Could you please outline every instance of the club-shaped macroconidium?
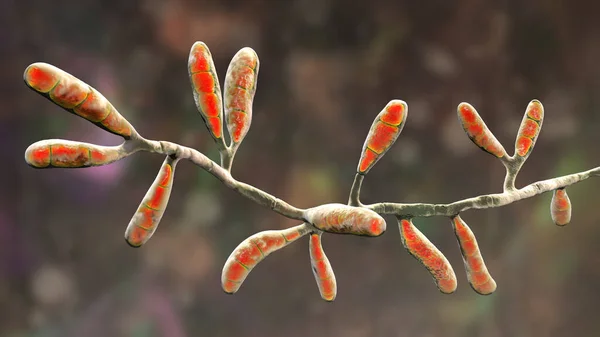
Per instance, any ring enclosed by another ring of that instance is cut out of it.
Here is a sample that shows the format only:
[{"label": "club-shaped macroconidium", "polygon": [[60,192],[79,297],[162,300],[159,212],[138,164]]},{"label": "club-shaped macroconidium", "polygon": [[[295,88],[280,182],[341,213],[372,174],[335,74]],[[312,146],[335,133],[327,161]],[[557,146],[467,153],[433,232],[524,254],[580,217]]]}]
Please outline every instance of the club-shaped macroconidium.
[{"label": "club-shaped macroconidium", "polygon": [[502,145],[488,128],[474,107],[468,103],[464,102],[458,105],[457,112],[459,121],[470,139],[474,143],[480,148],[498,158],[502,158],[507,156],[507,153]]},{"label": "club-shaped macroconidium", "polygon": [[560,188],[553,191],[553,196],[551,202],[551,215],[552,219],[556,225],[561,226],[568,224],[571,220],[571,215],[572,209],[571,202],[568,196],[565,188]]},{"label": "club-shaped macroconidium", "polygon": [[224,265],[221,278],[223,290],[227,293],[232,294],[238,291],[242,284],[254,267],[270,254],[284,247],[311,232],[312,228],[304,222],[303,224],[283,230],[272,230],[260,232],[251,236],[238,245],[231,254]]},{"label": "club-shaped macroconidium", "polygon": [[418,230],[413,224],[411,219],[398,219],[402,243],[406,250],[428,270],[433,278],[436,285],[441,292],[447,294],[453,293],[457,287],[457,281],[455,273],[447,258],[429,241],[427,237]]},{"label": "club-shaped macroconidium", "polygon": [[373,211],[365,208],[350,206],[342,204],[326,204],[306,210],[304,214],[305,219],[321,231],[339,234],[349,234],[363,236],[379,236],[385,232],[386,228],[386,222],[380,215]]},{"label": "club-shaped macroconidium", "polygon": [[57,139],[50,139],[36,142],[28,147],[25,153],[25,159],[28,164],[35,168],[77,168],[106,165],[116,161],[128,155],[124,148],[120,146],[103,146],[81,142]]},{"label": "club-shaped macroconidium", "polygon": [[391,100],[377,116],[372,124],[362,149],[362,151],[357,170],[358,173],[363,175],[367,173],[376,163],[389,149],[397,139],[405,124],[408,112],[408,107],[405,101],[398,100]]},{"label": "club-shaped macroconidium", "polygon": [[195,42],[191,48],[188,61],[188,71],[193,91],[194,98],[197,108],[211,135],[219,147],[220,152],[225,149],[225,144],[223,136],[223,111],[222,96],[219,81],[213,60],[209,49],[204,42]]},{"label": "club-shaped macroconidium", "polygon": [[399,100],[391,100],[376,117],[371,126],[363,145],[354,181],[352,185],[348,202],[349,206],[361,206],[360,197],[360,193],[363,180],[365,176],[370,170],[385,154],[395,142],[405,125],[408,112],[408,107],[405,101]]},{"label": "club-shaped macroconidium", "polygon": [[453,227],[461,252],[463,259],[468,281],[472,288],[478,293],[482,295],[488,295],[492,293],[496,290],[496,283],[490,274],[485,264],[476,239],[474,234],[466,223],[457,215],[451,219]]},{"label": "club-shaped macroconidium", "polygon": [[133,127],[113,106],[102,94],[87,84],[68,73],[54,66],[44,63],[35,63],[27,67],[24,73],[24,80],[27,86],[66,110],[87,120],[104,129],[125,139],[135,138],[139,137],[136,131]]},{"label": "club-shaped macroconidium", "polygon": [[522,160],[526,160],[532,151],[541,129],[544,116],[544,108],[541,102],[534,99],[528,105],[520,126],[515,143],[515,155]]},{"label": "club-shaped macroconidium", "polygon": [[173,157],[167,156],[161,167],[157,176],[139,206],[136,212],[127,227],[125,234],[125,239],[128,244],[133,247],[139,247],[148,241],[156,230],[161,219],[166,209],[172,188],[175,169],[177,163],[179,159],[174,159]]},{"label": "club-shaped macroconidium", "polygon": [[252,106],[256,88],[259,69],[259,60],[255,51],[249,47],[245,47],[238,51],[232,59],[227,70],[224,87],[224,107],[227,126],[231,139],[232,147],[237,148],[246,135],[250,127],[252,118]]},{"label": "club-shaped macroconidium", "polygon": [[322,232],[312,233],[310,237],[309,246],[309,250],[312,270],[322,299],[330,302],[335,299],[337,292],[337,285],[335,275],[331,265],[322,247]]}]

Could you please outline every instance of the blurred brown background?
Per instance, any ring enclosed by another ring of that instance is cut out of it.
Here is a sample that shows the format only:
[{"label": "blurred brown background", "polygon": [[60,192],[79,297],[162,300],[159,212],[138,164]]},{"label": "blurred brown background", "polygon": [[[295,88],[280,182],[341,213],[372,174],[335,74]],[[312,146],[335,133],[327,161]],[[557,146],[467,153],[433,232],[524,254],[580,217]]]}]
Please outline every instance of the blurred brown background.
[{"label": "blurred brown background", "polygon": [[362,145],[372,120],[391,98],[408,101],[410,117],[396,145],[365,179],[362,201],[448,202],[502,189],[503,165],[471,144],[457,121],[455,110],[460,101],[472,102],[510,154],[524,109],[530,100],[538,97],[546,107],[544,126],[536,147],[517,180],[518,185],[600,166],[600,97],[600,5],[589,1],[382,1],[303,0],[289,1],[245,0],[178,0],[82,1],[4,0],[0,2],[1,89],[0,130],[2,164],[0,205],[0,337],[300,336],[599,336],[600,281],[599,180],[592,179],[568,189],[574,209],[572,223],[563,229],[552,224],[549,212],[550,193],[498,209],[466,212],[463,217],[477,235],[487,266],[498,283],[497,293],[485,298],[470,290],[450,223],[446,218],[416,219],[415,223],[447,255],[460,280],[456,294],[440,295],[425,269],[403,250],[394,219],[388,217],[388,232],[379,239],[326,235],[323,243],[338,278],[338,297],[332,304],[321,301],[310,268],[306,238],[274,254],[256,268],[235,296],[222,293],[219,273],[227,257],[237,244],[255,232],[297,224],[241,197],[192,164],[179,164],[170,205],[154,238],[142,249],[130,249],[123,240],[124,229],[164,160],[159,156],[140,153],[107,167],[72,170],[33,170],[25,164],[22,153],[30,143],[47,138],[63,138],[115,146],[121,140],[62,110],[31,91],[21,82],[25,66],[37,61],[52,63],[99,89],[144,136],[193,146],[216,160],[218,155],[194,105],[186,68],[189,49],[195,40],[205,41],[210,48],[222,83],[229,60],[238,49],[249,45],[259,53],[261,66],[251,129],[236,158],[232,172],[239,180],[255,185],[301,208],[329,202],[346,202]]}]

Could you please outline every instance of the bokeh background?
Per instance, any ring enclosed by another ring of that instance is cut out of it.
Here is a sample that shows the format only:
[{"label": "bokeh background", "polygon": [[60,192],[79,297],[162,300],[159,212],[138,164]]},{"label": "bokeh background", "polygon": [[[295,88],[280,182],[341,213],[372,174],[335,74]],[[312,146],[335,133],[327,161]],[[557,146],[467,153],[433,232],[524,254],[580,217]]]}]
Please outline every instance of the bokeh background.
[{"label": "bokeh background", "polygon": [[198,39],[209,44],[222,83],[230,57],[244,45],[254,48],[262,61],[251,130],[238,152],[232,174],[301,208],[347,200],[363,141],[374,117],[390,99],[403,99],[409,103],[408,122],[395,146],[365,179],[362,201],[447,202],[501,190],[505,170],[497,160],[476,148],[464,134],[456,118],[455,107],[464,100],[473,104],[510,153],[526,104],[535,97],[545,103],[546,119],[534,151],[518,177],[517,185],[588,169],[600,164],[600,65],[600,4],[589,1],[376,1],[308,0],[282,1],[252,0],[176,0],[84,1],[4,0],[0,2],[0,141],[1,170],[0,215],[0,337],[348,336],[598,336],[600,289],[599,181],[592,179],[568,189],[573,205],[573,223],[561,229],[553,224],[549,212],[550,193],[497,209],[465,212],[463,217],[477,235],[487,266],[499,285],[495,294],[485,297],[470,290],[450,223],[446,218],[415,219],[415,223],[447,256],[458,275],[459,287],[454,295],[439,294],[426,270],[403,250],[394,217],[388,219],[388,232],[379,239],[324,235],[324,245],[338,279],[338,297],[332,304],[321,301],[311,272],[306,238],[274,254],[255,268],[237,295],[225,295],[220,286],[220,271],[227,257],[239,242],[258,231],[288,227],[297,224],[248,201],[193,165],[179,164],[169,207],[154,238],[140,250],[128,247],[122,238],[126,226],[162,163],[162,156],[140,153],[107,167],[72,170],[33,170],[24,163],[23,152],[30,143],[47,138],[63,138],[116,146],[121,140],[58,108],[23,85],[22,74],[28,64],[38,61],[49,62],[75,75],[100,90],[145,137],[191,145],[216,160],[218,154],[193,103],[186,66],[189,49]]}]

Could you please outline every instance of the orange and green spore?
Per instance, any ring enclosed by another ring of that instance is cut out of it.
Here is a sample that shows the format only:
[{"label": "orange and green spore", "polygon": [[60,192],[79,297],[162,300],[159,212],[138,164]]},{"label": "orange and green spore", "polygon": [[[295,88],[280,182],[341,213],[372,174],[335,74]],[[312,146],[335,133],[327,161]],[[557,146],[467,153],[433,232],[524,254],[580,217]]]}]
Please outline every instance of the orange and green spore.
[{"label": "orange and green spore", "polygon": [[313,272],[321,297],[327,301],[332,301],[335,299],[337,291],[336,279],[329,261],[323,250],[321,242],[321,234],[315,233],[310,235],[309,247],[310,259]]},{"label": "orange and green spore", "polygon": [[240,50],[232,59],[228,68],[225,79],[224,96],[224,105],[227,127],[232,139],[233,143],[239,144],[243,139],[247,133],[250,127],[252,118],[252,106],[255,93],[259,67],[258,57],[253,49],[247,47]]},{"label": "orange and green spore", "polygon": [[306,226],[299,226],[283,230],[276,230],[264,231],[253,235],[245,240],[237,246],[227,260],[223,269],[221,278],[223,291],[232,294],[238,291],[246,278],[255,266],[270,254],[282,248],[307,234],[308,230]]},{"label": "orange and green spore", "polygon": [[46,140],[37,142],[28,147],[25,153],[25,159],[28,164],[35,168],[46,168],[50,167],[69,168],[76,168],[105,165],[114,162],[122,157],[117,147],[107,147],[86,143],[55,139],[53,140]]},{"label": "orange and green spore", "polygon": [[544,112],[543,105],[537,100],[533,100],[529,103],[520,126],[515,144],[515,153],[521,157],[525,157],[530,154],[534,146],[542,126]]},{"label": "orange and green spore", "polygon": [[452,225],[460,248],[464,263],[468,281],[472,288],[478,293],[484,295],[488,295],[492,293],[496,290],[496,282],[491,276],[485,264],[477,243],[475,236],[466,223],[458,215],[452,218]]},{"label": "orange and green spore", "polygon": [[436,285],[441,292],[447,294],[453,293],[456,290],[457,284],[456,276],[450,264],[444,255],[416,228],[410,219],[399,219],[400,232],[403,245],[408,252],[426,267],[434,279]]},{"label": "orange and green spore", "polygon": [[199,111],[212,137],[216,140],[222,138],[222,99],[220,87],[213,60],[210,52],[207,46],[202,42],[196,42],[192,47],[189,55],[188,64],[188,70],[195,100]]},{"label": "orange and green spore", "polygon": [[357,170],[361,174],[366,174],[394,143],[398,137],[404,126],[407,115],[407,104],[400,100],[392,100],[386,106],[376,117],[369,131],[363,147],[361,156]]},{"label": "orange and green spore", "polygon": [[474,143],[483,150],[499,158],[506,156],[506,151],[502,145],[488,128],[473,106],[464,102],[459,104],[457,111],[459,120],[464,130],[473,143]]},{"label": "orange and green spore", "polygon": [[122,116],[115,109],[104,96],[88,85],[70,74],[58,68],[48,64],[42,63],[34,63],[27,68],[24,75],[25,80],[28,86],[42,94],[56,104],[70,112],[88,120],[108,131],[128,139],[136,132],[128,121]]},{"label": "orange and green spore", "polygon": [[553,196],[551,202],[551,216],[554,223],[559,226],[563,226],[567,224],[571,221],[571,217],[572,209],[570,198],[568,196],[565,188],[560,188],[553,191]]},{"label": "orange and green spore", "polygon": [[150,188],[144,197],[128,226],[125,233],[125,239],[132,247],[139,247],[148,241],[156,230],[166,209],[172,188],[175,167],[176,161],[168,157],[162,165],[158,174]]}]

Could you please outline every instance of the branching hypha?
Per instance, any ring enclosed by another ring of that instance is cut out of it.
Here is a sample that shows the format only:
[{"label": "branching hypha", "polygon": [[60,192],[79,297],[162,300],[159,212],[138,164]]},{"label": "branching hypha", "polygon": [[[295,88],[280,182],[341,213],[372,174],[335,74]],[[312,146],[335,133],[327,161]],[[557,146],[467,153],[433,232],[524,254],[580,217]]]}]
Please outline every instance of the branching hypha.
[{"label": "branching hypha", "polygon": [[[424,217],[440,216],[449,217],[462,254],[469,284],[477,293],[485,295],[495,291],[497,285],[486,268],[474,234],[459,214],[467,210],[499,207],[546,192],[554,191],[550,209],[552,220],[560,227],[570,222],[571,206],[565,187],[599,174],[600,168],[533,183],[521,188],[515,188],[515,178],[533,149],[542,125],[544,110],[539,100],[532,100],[527,107],[516,138],[514,155],[510,156],[488,128],[473,106],[462,102],[458,107],[458,118],[468,136],[477,146],[499,159],[507,170],[502,193],[484,195],[446,204],[411,203],[407,204],[387,202],[365,205],[359,199],[361,186],[367,173],[395,142],[406,122],[408,107],[404,101],[392,99],[375,118],[364,144],[347,205],[335,203],[304,209],[297,208],[255,187],[236,180],[230,173],[235,154],[251,125],[253,100],[256,88],[259,65],[257,54],[250,48],[243,48],[233,58],[226,73],[223,97],[209,48],[204,43],[198,42],[192,46],[188,63],[189,75],[197,108],[220,152],[220,166],[197,150],[170,142],[150,140],[142,137],[98,91],[64,71],[45,63],[34,63],[25,70],[24,79],[28,86],[61,107],[124,139],[120,146],[106,146],[56,139],[45,140],[34,143],[25,152],[25,161],[34,168],[74,168],[107,165],[142,150],[166,156],[156,178],[136,211],[125,232],[125,239],[130,246],[139,247],[146,243],[154,233],[165,211],[172,187],[176,164],[182,159],[190,161],[213,175],[228,187],[248,198],[288,218],[299,220],[302,224],[283,230],[269,230],[252,235],[236,247],[225,263],[222,275],[222,287],[226,293],[235,293],[253,268],[267,256],[306,235],[310,235],[309,252],[313,271],[322,299],[334,301],[337,291],[336,280],[330,263],[322,247],[321,239],[323,232],[378,237],[386,231],[386,223],[381,215],[394,215],[398,221],[402,243],[409,253],[428,269],[441,293],[453,293],[457,286],[456,276],[447,259],[413,224],[413,220]],[[223,116],[229,133],[227,142],[223,130]]]}]

